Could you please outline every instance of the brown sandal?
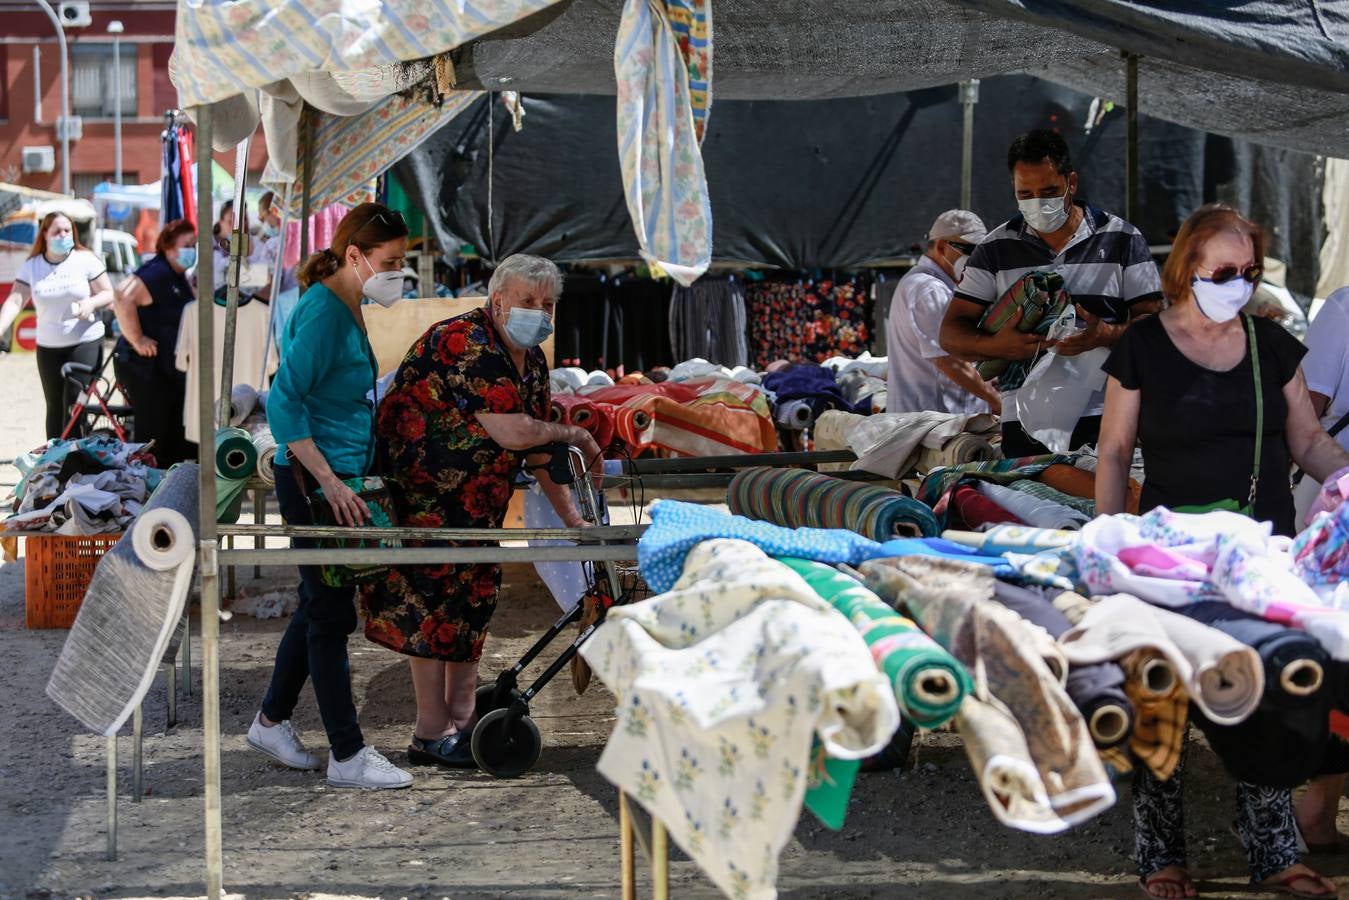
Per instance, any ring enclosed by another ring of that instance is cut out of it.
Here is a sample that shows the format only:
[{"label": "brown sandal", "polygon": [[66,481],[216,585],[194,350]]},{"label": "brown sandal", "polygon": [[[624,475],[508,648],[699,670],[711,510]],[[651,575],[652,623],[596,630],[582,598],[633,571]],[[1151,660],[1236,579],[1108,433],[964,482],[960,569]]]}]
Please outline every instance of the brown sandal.
[{"label": "brown sandal", "polygon": [[[1259,887],[1278,893],[1285,893],[1295,897],[1304,898],[1330,898],[1339,896],[1339,889],[1329,887],[1325,878],[1318,874],[1307,872],[1290,874],[1276,881],[1266,881],[1260,883]],[[1297,881],[1309,881],[1314,882],[1321,886],[1323,890],[1315,892],[1299,890],[1291,886]]]},{"label": "brown sandal", "polygon": [[[1184,900],[1191,900],[1199,896],[1197,892],[1193,895],[1188,895],[1185,890],[1196,887],[1191,877],[1187,875],[1181,879],[1167,876],[1154,875],[1148,878],[1140,877],[1138,883],[1141,890],[1149,897],[1157,898],[1161,897],[1153,892],[1152,887],[1165,884],[1174,885],[1181,889],[1180,897]],[[1160,900],[1167,900],[1167,898],[1160,898]]]}]

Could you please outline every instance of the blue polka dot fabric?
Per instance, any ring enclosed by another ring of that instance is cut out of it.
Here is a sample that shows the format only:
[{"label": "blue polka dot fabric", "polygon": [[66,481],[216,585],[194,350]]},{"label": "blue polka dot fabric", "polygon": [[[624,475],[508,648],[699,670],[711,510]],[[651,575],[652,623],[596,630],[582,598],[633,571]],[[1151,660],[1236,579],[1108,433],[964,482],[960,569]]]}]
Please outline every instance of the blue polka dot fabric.
[{"label": "blue polka dot fabric", "polygon": [[682,574],[685,557],[692,548],[704,541],[718,538],[739,539],[755,544],[769,556],[797,558],[832,564],[845,563],[856,566],[867,560],[883,555],[881,545],[854,532],[840,529],[787,528],[724,513],[695,504],[664,499],[652,507],[652,524],[638,542],[638,560],[641,573],[649,588],[658,593],[668,592]]}]

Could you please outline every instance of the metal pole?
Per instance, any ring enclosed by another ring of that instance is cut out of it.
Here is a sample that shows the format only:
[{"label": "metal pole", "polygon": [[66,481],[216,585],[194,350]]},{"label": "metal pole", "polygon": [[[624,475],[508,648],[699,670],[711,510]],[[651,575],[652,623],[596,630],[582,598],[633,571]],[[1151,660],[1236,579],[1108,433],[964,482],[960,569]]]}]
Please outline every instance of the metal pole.
[{"label": "metal pole", "polygon": [[70,104],[68,55],[66,38],[60,21],[48,0],[34,0],[44,11],[55,27],[60,57],[60,67],[61,119],[56,126],[62,146],[62,193],[71,194],[70,153]]},{"label": "metal pole", "polygon": [[973,131],[974,121],[974,106],[978,101],[979,79],[960,82],[959,95],[963,110],[961,187],[960,204],[961,209],[970,209],[972,204]]},{"label": "metal pole", "polygon": [[116,20],[108,24],[108,32],[113,35],[114,78],[114,161],[115,183],[119,185],[123,184],[122,121],[122,74],[120,62],[120,36],[124,30],[122,22]]},{"label": "metal pole", "polygon": [[[246,227],[245,195],[247,172],[247,158],[252,137],[245,139],[241,147],[236,149],[234,212],[235,216],[235,229],[230,238],[230,253],[227,265],[226,298],[222,358],[216,362],[221,367],[218,427],[227,427],[230,421],[232,389],[234,385],[234,369],[240,269],[245,247],[249,239]],[[214,380],[214,372],[210,372],[210,380]],[[202,373],[202,378],[206,379],[208,373]]]},{"label": "metal pole", "polygon": [[302,185],[301,216],[301,246],[300,259],[302,264],[307,260],[311,252],[310,230],[312,226],[310,220],[311,214],[312,193],[311,189],[314,133],[313,115],[306,105],[302,107],[301,130],[303,141],[302,165],[300,174]]},{"label": "metal pole", "polygon": [[142,747],[143,743],[143,723],[144,701],[135,707],[133,714],[133,761],[132,784],[132,802],[137,803],[141,802],[143,775]]},{"label": "metal pole", "polygon": [[1139,56],[1125,51],[1123,55],[1126,66],[1126,178],[1125,219],[1130,222],[1135,221],[1138,209],[1139,167],[1138,140],[1138,66]]},{"label": "metal pole", "polygon": [[106,787],[107,837],[106,856],[108,860],[116,860],[117,854],[117,734],[106,737]]},{"label": "metal pole", "polygon": [[[219,621],[220,606],[216,512],[216,486],[212,436],[215,414],[212,372],[203,363],[199,380],[199,428],[202,439],[199,444],[199,570],[201,585],[201,616],[203,701],[202,706],[203,736],[206,892],[207,900],[218,900],[222,897],[223,881],[220,764]],[[196,354],[197,360],[212,360],[214,318],[211,292],[214,279],[210,228],[202,227],[198,233],[198,285],[205,293],[197,305],[199,343]],[[197,143],[203,164],[198,167],[198,210],[211,210],[212,194],[213,121],[211,107],[205,106],[196,109]]]}]

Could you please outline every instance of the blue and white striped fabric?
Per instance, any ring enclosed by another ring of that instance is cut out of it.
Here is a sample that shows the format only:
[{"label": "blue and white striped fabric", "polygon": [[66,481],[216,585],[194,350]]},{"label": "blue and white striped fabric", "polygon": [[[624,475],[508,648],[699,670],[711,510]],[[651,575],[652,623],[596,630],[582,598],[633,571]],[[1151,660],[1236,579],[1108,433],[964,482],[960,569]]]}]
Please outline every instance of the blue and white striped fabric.
[{"label": "blue and white striped fabric", "polygon": [[[695,122],[688,68],[664,3],[652,3],[647,0],[625,0],[614,55],[617,97],[617,127],[620,164],[627,204],[643,259],[658,266],[684,287],[691,284],[711,265],[712,227],[710,201]],[[704,80],[701,97],[705,98],[710,89]],[[710,22],[694,23],[710,29]]]},{"label": "blue and white striped fabric", "polygon": [[638,560],[641,573],[648,586],[657,593],[668,592],[683,573],[685,556],[698,544],[714,538],[740,539],[756,545],[770,556],[797,558],[832,564],[845,563],[856,566],[869,559],[885,555],[879,544],[850,531],[839,529],[792,529],[719,512],[699,505],[663,499],[652,507],[652,524],[638,543]]}]

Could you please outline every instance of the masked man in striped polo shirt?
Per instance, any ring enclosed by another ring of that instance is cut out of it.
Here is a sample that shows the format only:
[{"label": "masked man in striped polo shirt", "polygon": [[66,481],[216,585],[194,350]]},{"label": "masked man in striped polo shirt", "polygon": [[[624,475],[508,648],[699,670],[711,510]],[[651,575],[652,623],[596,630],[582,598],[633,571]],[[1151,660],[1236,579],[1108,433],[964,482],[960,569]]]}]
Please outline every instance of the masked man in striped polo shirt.
[{"label": "masked man in striped polo shirt", "polygon": [[[1072,167],[1067,143],[1056,131],[1035,130],[1016,138],[1009,150],[1007,160],[1020,213],[992,231],[972,252],[942,324],[939,343],[951,356],[973,362],[988,360],[1028,360],[1052,346],[1042,336],[1018,331],[1019,313],[994,335],[979,329],[980,317],[1021,277],[1033,271],[1058,272],[1075,304],[1077,321],[1086,327],[1052,345],[1060,355],[1073,356],[1095,348],[1112,346],[1132,320],[1161,310],[1160,276],[1143,235],[1131,224],[1108,212],[1075,202],[1079,179]],[[1009,458],[1049,452],[1017,422],[1015,390],[1002,391],[1002,451]],[[1103,391],[1094,394],[1082,412],[1071,439],[1072,449],[1097,441],[1104,399]]]}]

